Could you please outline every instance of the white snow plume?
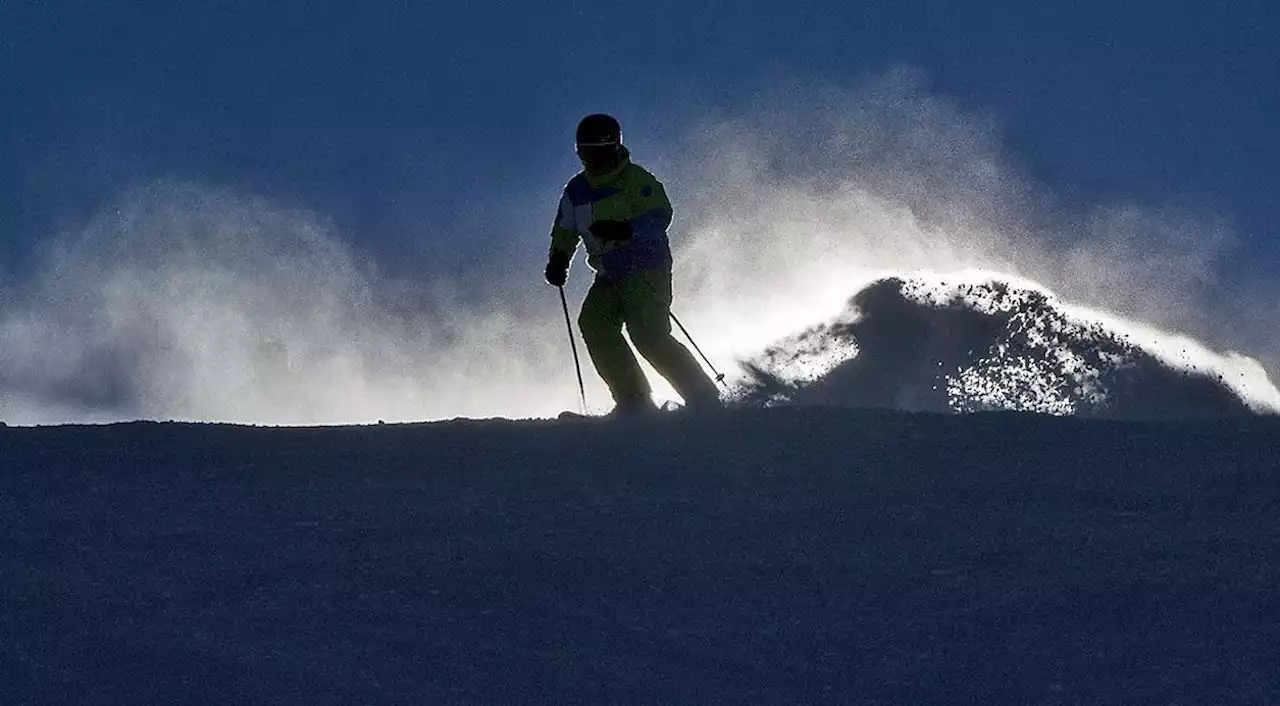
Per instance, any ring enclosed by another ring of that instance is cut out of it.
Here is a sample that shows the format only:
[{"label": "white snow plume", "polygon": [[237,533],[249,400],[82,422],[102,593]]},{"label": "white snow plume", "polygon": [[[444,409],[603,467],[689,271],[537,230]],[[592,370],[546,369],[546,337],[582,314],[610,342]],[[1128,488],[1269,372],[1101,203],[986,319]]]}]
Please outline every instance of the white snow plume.
[{"label": "white snow plume", "polygon": [[[52,238],[42,270],[0,292],[0,418],[10,423],[158,418],[294,423],[543,415],[576,406],[577,391],[558,300],[538,277],[557,184],[544,184],[542,195],[512,194],[501,203],[539,204],[483,221],[527,224],[520,237],[488,239],[476,262],[444,278],[390,281],[320,214],[289,208],[232,189],[160,181],[123,194],[80,231]],[[1006,155],[996,122],[929,93],[918,74],[900,69],[851,89],[789,84],[751,105],[693,122],[683,143],[662,149],[644,143],[645,125],[628,131],[637,159],[664,180],[675,203],[676,311],[711,360],[725,372],[787,336],[839,316],[850,296],[885,276],[921,282],[955,281],[960,272],[1054,294],[1063,311],[1079,310],[1166,362],[1222,375],[1254,405],[1280,407],[1280,396],[1260,365],[1280,371],[1280,310],[1273,281],[1223,281],[1223,263],[1235,250],[1228,222],[1215,214],[1177,206],[1126,203],[1076,206],[1057,203]],[[583,357],[588,399],[594,410],[609,406],[607,393]],[[588,280],[579,255],[569,289],[574,314]],[[455,235],[426,233],[418,243],[451,243]],[[659,398],[675,394],[653,376]]]},{"label": "white snow plume", "polygon": [[1204,341],[1192,362],[1220,374],[1245,378],[1248,398],[1273,405],[1280,397],[1262,369],[1280,370],[1274,282],[1240,282],[1220,276],[1237,243],[1224,217],[1174,205],[1103,204],[1075,206],[1059,202],[1018,167],[1003,148],[996,119],[960,109],[951,100],[928,93],[919,72],[901,68],[849,89],[792,82],[763,92],[758,105],[727,115],[703,117],[675,158],[654,161],[668,170],[676,207],[676,308],[713,360],[749,359],[782,338],[838,316],[851,294],[881,278],[972,273],[1055,294],[1065,304],[1105,313],[1119,334],[1177,331],[1141,337],[1151,353],[1178,363],[1190,338]]},{"label": "white snow plume", "polygon": [[1258,371],[1238,366],[1228,376],[1214,355],[1188,341],[1181,361],[1166,361],[1150,353],[1113,321],[1061,306],[1050,293],[996,282],[968,282],[887,279],[876,282],[859,292],[836,320],[809,329],[776,344],[746,364],[747,374],[736,393],[743,404],[814,404],[879,407],[916,411],[959,412],[1005,410],[1126,419],[1220,418],[1280,410],[1280,397],[1265,399],[1252,396]]},{"label": "white snow plume", "polygon": [[45,255],[43,268],[28,284],[7,292],[0,328],[0,418],[12,424],[147,418],[277,423],[338,423],[498,414],[514,408],[551,412],[549,381],[564,389],[562,370],[551,367],[562,358],[554,319],[539,325],[536,312],[522,311],[515,296],[500,307],[468,303],[462,312],[449,282],[437,281],[421,286],[386,281],[342,241],[332,226],[313,213],[286,209],[230,190],[161,181],[126,193],[79,232],[54,239]]}]

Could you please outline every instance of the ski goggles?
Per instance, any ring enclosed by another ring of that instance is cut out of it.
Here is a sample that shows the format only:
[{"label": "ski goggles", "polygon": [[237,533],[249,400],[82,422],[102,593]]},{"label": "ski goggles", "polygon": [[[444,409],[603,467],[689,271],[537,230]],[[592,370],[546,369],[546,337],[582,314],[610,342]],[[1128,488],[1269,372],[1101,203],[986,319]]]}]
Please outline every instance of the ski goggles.
[{"label": "ski goggles", "polygon": [[584,148],[593,148],[616,147],[621,146],[621,137],[619,137],[609,141],[589,142],[575,142],[575,147],[579,149]]}]

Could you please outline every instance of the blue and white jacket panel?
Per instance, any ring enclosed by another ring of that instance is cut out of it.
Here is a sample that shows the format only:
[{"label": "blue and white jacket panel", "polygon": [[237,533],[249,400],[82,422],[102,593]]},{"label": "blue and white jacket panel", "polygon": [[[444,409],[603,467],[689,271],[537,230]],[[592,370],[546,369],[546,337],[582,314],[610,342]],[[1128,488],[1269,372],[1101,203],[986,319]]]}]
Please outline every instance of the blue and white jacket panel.
[{"label": "blue and white jacket panel", "polygon": [[[589,266],[602,277],[616,281],[641,271],[659,267],[671,267],[671,254],[667,231],[674,215],[663,185],[645,169],[630,161],[629,154],[624,146],[621,164],[606,174],[592,176],[583,171],[571,179],[565,187],[551,234],[551,248],[571,257],[580,241],[587,251]],[[624,221],[630,223],[632,235],[629,241],[604,243],[590,233],[591,225],[600,221]]]}]

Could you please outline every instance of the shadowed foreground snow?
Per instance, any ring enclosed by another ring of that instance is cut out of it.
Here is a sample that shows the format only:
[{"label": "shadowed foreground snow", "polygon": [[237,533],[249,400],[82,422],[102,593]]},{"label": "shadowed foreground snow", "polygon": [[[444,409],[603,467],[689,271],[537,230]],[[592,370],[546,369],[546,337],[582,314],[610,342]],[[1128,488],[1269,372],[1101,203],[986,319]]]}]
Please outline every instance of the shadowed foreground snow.
[{"label": "shadowed foreground snow", "polygon": [[741,410],[704,420],[660,419],[634,429],[589,421],[463,421],[420,425],[285,429],[143,423],[98,427],[0,429],[0,592],[0,687],[5,703],[1009,703],[1273,703],[1280,698],[1280,461],[1280,420],[1259,417],[1196,423],[1127,423],[1009,414],[934,416],[814,407]]}]

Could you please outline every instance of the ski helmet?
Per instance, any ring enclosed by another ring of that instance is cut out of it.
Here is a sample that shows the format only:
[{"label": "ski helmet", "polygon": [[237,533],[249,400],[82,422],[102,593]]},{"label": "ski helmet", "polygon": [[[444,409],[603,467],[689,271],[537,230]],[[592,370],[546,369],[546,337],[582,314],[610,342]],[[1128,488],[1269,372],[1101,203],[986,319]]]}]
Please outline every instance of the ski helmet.
[{"label": "ski helmet", "polygon": [[616,119],[609,115],[600,113],[587,116],[581,120],[577,127],[575,139],[577,147],[599,147],[620,145],[622,137],[620,125]]}]

